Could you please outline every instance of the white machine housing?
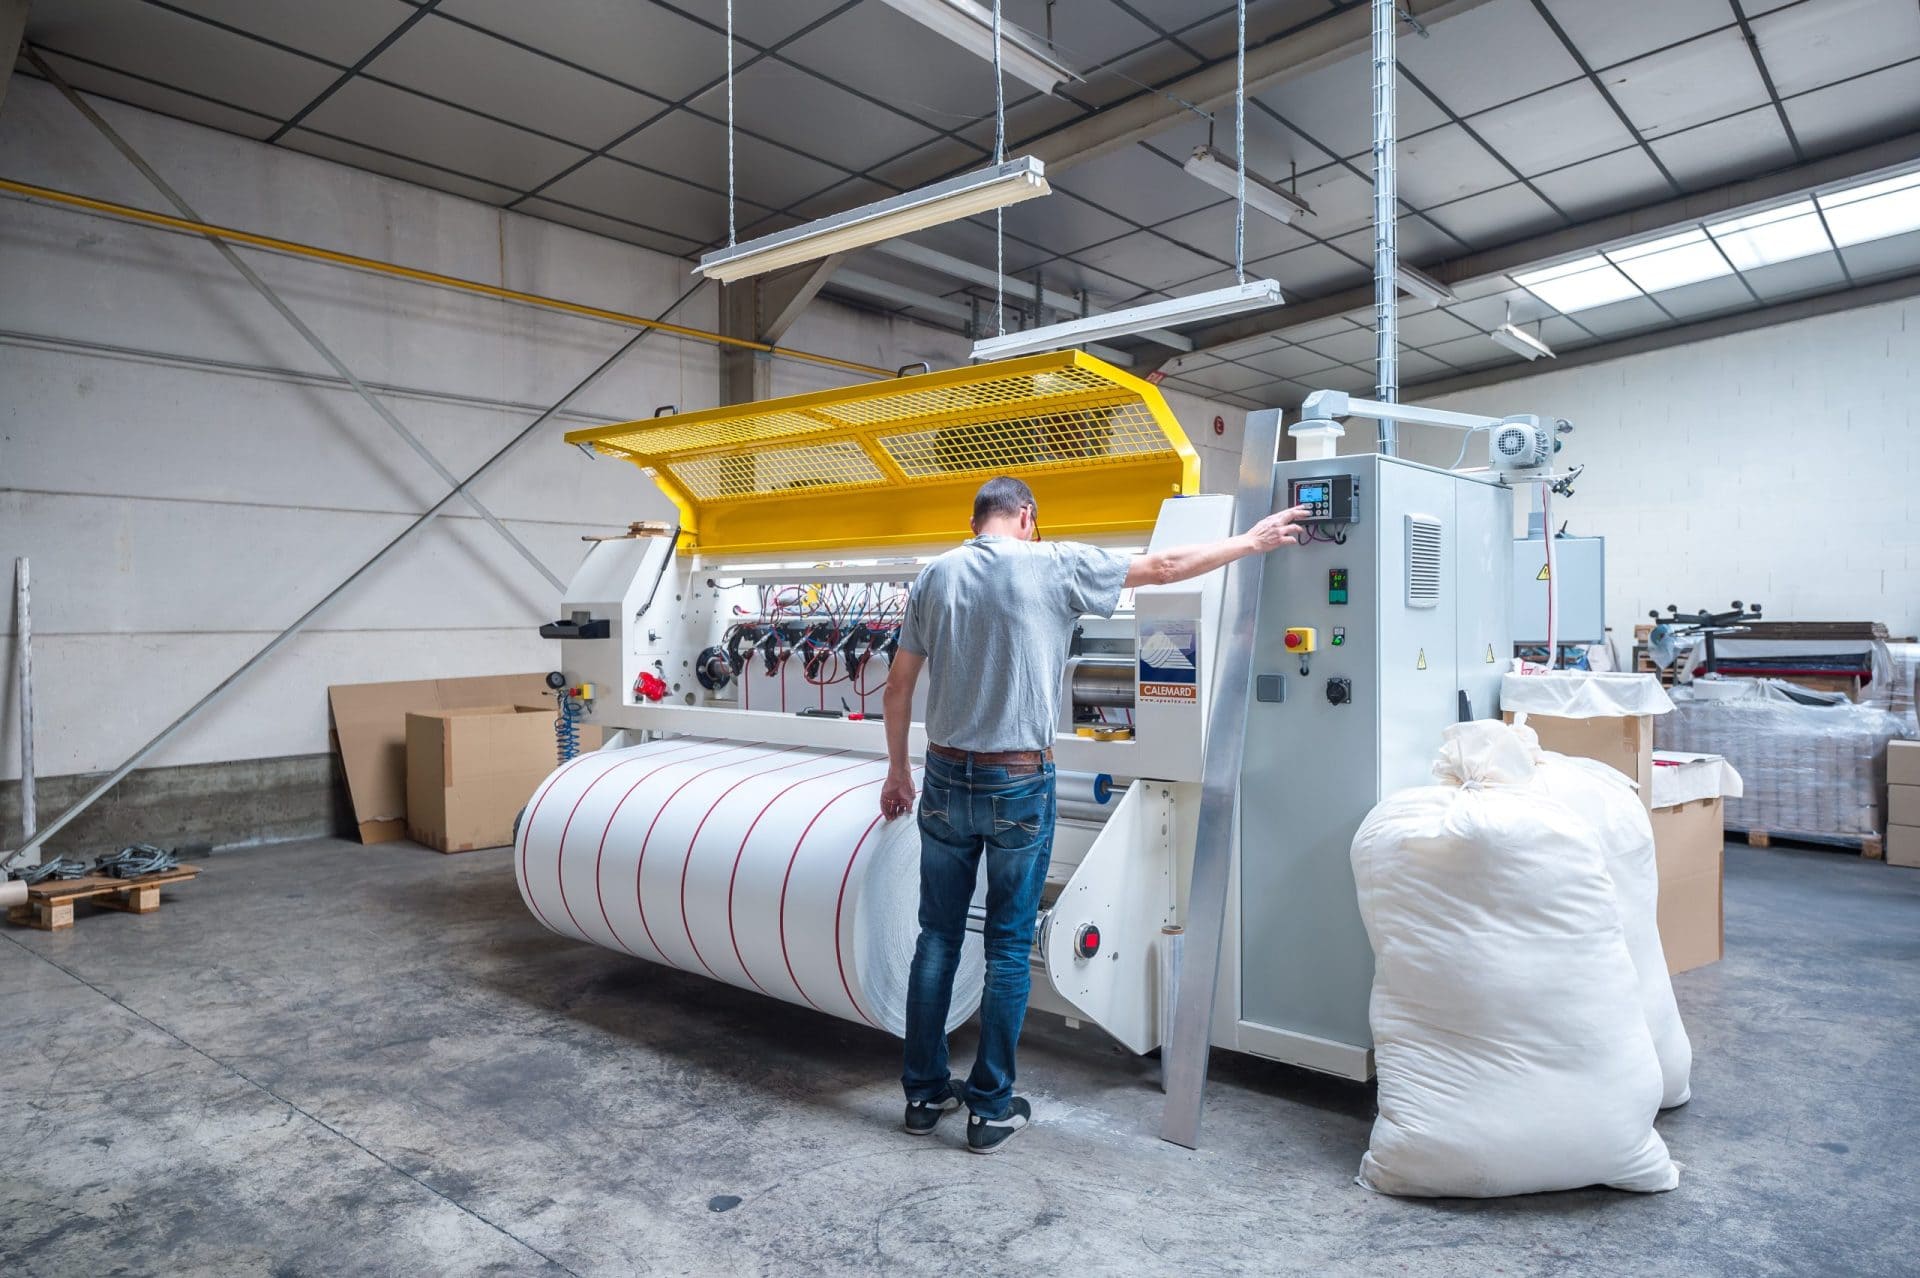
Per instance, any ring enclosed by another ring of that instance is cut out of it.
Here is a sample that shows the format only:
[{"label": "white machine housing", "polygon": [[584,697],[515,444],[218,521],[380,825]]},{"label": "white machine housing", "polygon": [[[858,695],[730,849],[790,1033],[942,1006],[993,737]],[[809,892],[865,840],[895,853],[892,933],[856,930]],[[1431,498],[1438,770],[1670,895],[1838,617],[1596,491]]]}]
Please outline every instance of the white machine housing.
[{"label": "white machine housing", "polygon": [[[1465,476],[1380,456],[1276,464],[1276,510],[1294,477],[1342,473],[1358,486],[1358,518],[1318,529],[1327,540],[1268,557],[1256,669],[1262,677],[1248,724],[1238,859],[1212,1036],[1214,1044],[1357,1079],[1372,1070],[1366,1012],[1372,960],[1355,904],[1347,844],[1369,807],[1396,788],[1422,783],[1442,727],[1462,714],[1495,714],[1498,673],[1510,651],[1511,491],[1491,476]],[[1086,619],[1085,651],[1133,662],[1132,740],[1099,740],[1062,731],[1054,747],[1059,771],[1114,776],[1116,800],[1100,812],[1063,811],[1035,941],[1033,1007],[1095,1023],[1136,1054],[1160,1045],[1162,926],[1184,921],[1198,815],[1207,718],[1219,656],[1223,575],[1219,571],[1191,582],[1133,590],[1114,620]],[[763,588],[845,583],[898,590],[932,553],[848,550],[831,563],[679,555],[672,537],[639,535],[596,542],[569,585],[559,614],[598,638],[563,638],[560,665],[569,683],[596,685],[590,712],[617,746],[640,734],[682,734],[885,753],[882,723],[845,714],[879,711],[880,669],[853,684],[818,687],[783,667],[771,677],[758,662],[717,691],[702,686],[696,664],[742,618],[758,613]],[[1156,549],[1223,538],[1233,527],[1233,498],[1222,495],[1167,499],[1146,548]],[[1282,640],[1286,626],[1315,626],[1321,639],[1305,674]],[[1328,602],[1329,569],[1348,572],[1348,603]],[[1097,955],[1081,957],[1074,942],[1090,922],[1103,938]],[[1349,681],[1351,701],[1330,705],[1323,690],[1332,676]],[[650,674],[665,686],[658,702],[636,692]],[[909,751],[924,755],[925,729],[916,716]]]}]

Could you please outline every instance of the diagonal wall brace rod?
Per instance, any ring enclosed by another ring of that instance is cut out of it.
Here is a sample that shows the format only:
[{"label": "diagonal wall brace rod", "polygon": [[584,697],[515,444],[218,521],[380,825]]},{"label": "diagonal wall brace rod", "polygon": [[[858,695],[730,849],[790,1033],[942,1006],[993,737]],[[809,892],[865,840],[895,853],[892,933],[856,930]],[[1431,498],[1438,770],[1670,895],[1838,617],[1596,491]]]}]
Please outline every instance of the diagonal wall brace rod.
[{"label": "diagonal wall brace rod", "polygon": [[[224,241],[209,235],[206,239],[374,411],[396,433],[461,497],[558,591],[564,592],[565,584],[468,489],[466,481],[458,480],[433,454],[244,260]],[[33,49],[30,45],[24,49],[25,58],[188,220],[201,223],[204,219]]]}]

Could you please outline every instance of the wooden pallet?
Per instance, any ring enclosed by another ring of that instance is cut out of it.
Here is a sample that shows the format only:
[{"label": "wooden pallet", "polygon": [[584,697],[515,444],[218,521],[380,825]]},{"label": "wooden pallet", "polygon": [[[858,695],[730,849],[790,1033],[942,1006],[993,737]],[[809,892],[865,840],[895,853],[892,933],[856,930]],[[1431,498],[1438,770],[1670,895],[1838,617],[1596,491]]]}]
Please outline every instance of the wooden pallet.
[{"label": "wooden pallet", "polygon": [[69,928],[74,925],[74,905],[82,901],[125,912],[140,914],[151,913],[160,907],[162,887],[192,880],[201,872],[195,865],[180,865],[174,869],[129,879],[90,875],[75,879],[53,880],[30,886],[28,903],[11,907],[8,917],[10,921],[49,931]]},{"label": "wooden pallet", "polygon": [[1790,844],[1811,844],[1817,846],[1836,846],[1857,850],[1864,860],[1884,860],[1884,842],[1878,835],[1861,838],[1817,838],[1793,835],[1777,835],[1762,831],[1747,831],[1729,830],[1728,833],[1742,835],[1750,846],[1760,848],[1770,847],[1776,840]]}]

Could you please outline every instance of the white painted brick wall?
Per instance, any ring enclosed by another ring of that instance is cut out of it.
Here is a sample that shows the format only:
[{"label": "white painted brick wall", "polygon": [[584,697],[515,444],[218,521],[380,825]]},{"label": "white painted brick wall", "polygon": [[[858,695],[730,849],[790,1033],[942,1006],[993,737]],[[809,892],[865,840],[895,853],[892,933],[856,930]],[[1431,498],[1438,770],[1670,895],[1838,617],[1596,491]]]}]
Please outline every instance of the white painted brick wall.
[{"label": "white painted brick wall", "polygon": [[[1882,620],[1898,635],[1920,631],[1920,308],[1911,298],[1564,372],[1545,367],[1534,376],[1436,399],[1435,406],[1492,415],[1532,411],[1568,418],[1577,425],[1563,457],[1589,466],[1573,500],[1554,507],[1572,531],[1608,537],[1608,616],[1624,659],[1633,627],[1654,607],[1723,608],[1734,598],[1763,604],[1769,618],[1816,620]],[[1457,435],[1403,427],[1408,456],[1447,465],[1458,448]],[[1468,454],[1470,463],[1485,462],[1481,445]]]}]

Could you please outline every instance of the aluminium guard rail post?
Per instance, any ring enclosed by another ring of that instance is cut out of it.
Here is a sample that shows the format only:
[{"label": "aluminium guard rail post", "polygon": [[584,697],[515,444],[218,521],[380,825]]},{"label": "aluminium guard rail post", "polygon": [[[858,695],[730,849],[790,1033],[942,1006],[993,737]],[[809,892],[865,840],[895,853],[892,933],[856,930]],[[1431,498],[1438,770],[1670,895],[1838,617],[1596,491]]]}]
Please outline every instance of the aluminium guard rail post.
[{"label": "aluminium guard rail post", "polygon": [[[1225,620],[1208,717],[1201,800],[1190,887],[1184,959],[1175,1007],[1171,1041],[1162,1044],[1166,1098],[1161,1138],[1192,1149],[1197,1147],[1229,890],[1236,817],[1236,795],[1243,757],[1251,677],[1265,569],[1265,556],[1247,556],[1227,566],[1222,615]],[[1281,409],[1266,409],[1248,414],[1234,512],[1234,532],[1241,535],[1272,512]]]}]

